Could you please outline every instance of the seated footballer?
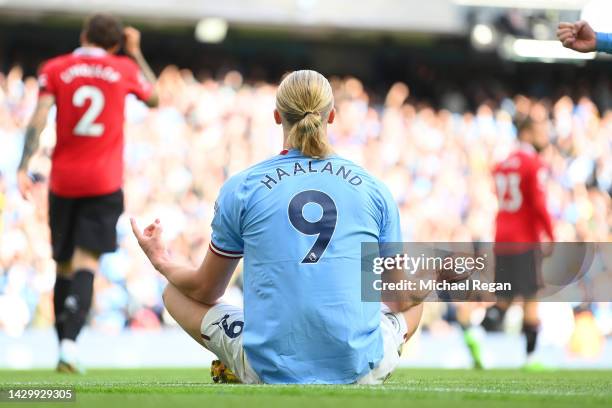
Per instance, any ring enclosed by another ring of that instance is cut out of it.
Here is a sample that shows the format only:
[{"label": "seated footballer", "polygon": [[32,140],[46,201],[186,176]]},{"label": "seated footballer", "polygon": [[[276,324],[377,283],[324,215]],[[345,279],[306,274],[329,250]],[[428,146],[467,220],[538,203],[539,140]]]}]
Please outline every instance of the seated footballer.
[{"label": "seated footballer", "polygon": [[[163,296],[165,306],[178,323],[190,336],[217,356],[221,362],[215,364],[222,378],[248,384],[267,383],[330,384],[381,384],[397,366],[402,345],[415,332],[421,317],[422,305],[417,302],[378,303],[361,301],[361,242],[398,242],[402,241],[398,208],[387,188],[362,168],[334,154],[328,142],[327,127],[335,118],[334,101],[331,86],[325,77],[315,71],[303,70],[290,73],[278,87],[274,117],[276,123],[282,125],[285,149],[278,155],[251,167],[230,178],[221,189],[215,208],[210,247],[199,269],[174,263],[163,244],[161,223],[157,220],[140,232],[133,218],[132,227],[141,247],[153,265],[169,282]],[[244,309],[219,302],[241,257],[244,261]]]}]

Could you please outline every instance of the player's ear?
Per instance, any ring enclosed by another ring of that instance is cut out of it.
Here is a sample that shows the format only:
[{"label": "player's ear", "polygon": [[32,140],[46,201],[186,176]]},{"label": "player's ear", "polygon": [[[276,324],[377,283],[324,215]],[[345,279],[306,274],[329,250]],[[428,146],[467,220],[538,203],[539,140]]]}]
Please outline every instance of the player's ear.
[{"label": "player's ear", "polygon": [[334,109],[333,107],[328,116],[328,124],[332,124],[333,123],[335,119],[335,113],[336,115],[335,107]]},{"label": "player's ear", "polygon": [[87,43],[87,39],[85,31],[81,31],[80,36],[80,44],[81,46],[85,46]]},{"label": "player's ear", "polygon": [[274,109],[274,115],[275,123],[280,125],[281,123],[282,125],[282,119],[280,114],[278,110],[276,109]]}]

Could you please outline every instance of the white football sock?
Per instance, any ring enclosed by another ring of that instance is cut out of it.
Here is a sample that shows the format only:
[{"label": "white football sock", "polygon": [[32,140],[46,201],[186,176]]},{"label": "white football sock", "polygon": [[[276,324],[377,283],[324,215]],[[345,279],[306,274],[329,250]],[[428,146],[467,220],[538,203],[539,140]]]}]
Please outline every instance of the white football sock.
[{"label": "white football sock", "polygon": [[526,364],[530,364],[539,362],[539,360],[535,354],[534,352],[527,354],[526,360]]},{"label": "white football sock", "polygon": [[78,350],[76,342],[74,340],[66,339],[62,339],[60,343],[60,360],[74,365],[77,361],[78,355]]}]

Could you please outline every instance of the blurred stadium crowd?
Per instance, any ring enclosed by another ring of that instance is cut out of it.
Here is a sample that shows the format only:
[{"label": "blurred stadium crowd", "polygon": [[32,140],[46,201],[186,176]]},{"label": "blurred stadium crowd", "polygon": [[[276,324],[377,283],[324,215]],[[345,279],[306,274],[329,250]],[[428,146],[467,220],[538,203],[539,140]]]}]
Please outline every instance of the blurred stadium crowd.
[{"label": "blurred stadium crowd", "polygon": [[[610,241],[612,220],[610,193],[612,189],[612,110],[601,113],[590,98],[533,99],[522,95],[500,94],[485,100],[473,111],[435,108],[411,95],[409,85],[396,82],[385,96],[372,97],[357,78],[331,78],[339,114],[329,133],[337,152],[363,165],[387,184],[400,206],[405,241],[491,241],[497,204],[490,173],[493,164],[517,146],[513,119],[531,116],[540,131],[548,133],[552,142],[543,155],[551,170],[547,183],[548,201],[559,241]],[[275,102],[275,84],[246,82],[235,70],[218,79],[197,80],[190,71],[167,66],[159,76],[160,109],[149,110],[133,99],[127,104],[125,189],[127,214],[137,215],[143,224],[159,216],[174,255],[198,265],[207,248],[215,198],[223,182],[231,175],[282,150],[281,130],[271,120]],[[48,327],[52,325],[52,290],[54,279],[46,217],[46,180],[54,138],[53,117],[49,118],[33,168],[40,176],[33,202],[22,201],[13,180],[23,144],[23,132],[37,99],[37,80],[24,77],[19,67],[5,74],[0,74],[0,320],[0,330],[17,335],[26,327]],[[154,329],[172,321],[163,311],[161,295],[165,282],[141,256],[124,214],[119,223],[120,250],[103,257],[95,285],[96,295],[90,325],[113,334],[128,327]],[[449,311],[446,305],[433,306],[424,323],[432,330],[442,330]],[[610,304],[599,304],[594,313],[603,334],[612,333]],[[450,91],[446,98],[448,107],[466,105],[460,93]]]}]

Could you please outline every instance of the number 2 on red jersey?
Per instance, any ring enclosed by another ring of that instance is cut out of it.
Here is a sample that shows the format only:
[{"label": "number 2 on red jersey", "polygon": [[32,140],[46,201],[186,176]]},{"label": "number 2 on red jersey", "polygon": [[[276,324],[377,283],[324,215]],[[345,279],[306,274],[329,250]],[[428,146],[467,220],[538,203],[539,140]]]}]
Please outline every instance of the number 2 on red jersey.
[{"label": "number 2 on red jersey", "polygon": [[78,136],[93,137],[99,137],[103,135],[104,131],[104,125],[95,122],[104,108],[105,104],[105,98],[103,93],[98,87],[90,85],[83,85],[78,88],[73,95],[72,102],[75,107],[83,107],[89,99],[90,103],[88,108],[77,123],[73,130],[73,134]]}]

